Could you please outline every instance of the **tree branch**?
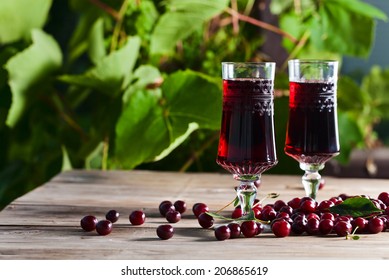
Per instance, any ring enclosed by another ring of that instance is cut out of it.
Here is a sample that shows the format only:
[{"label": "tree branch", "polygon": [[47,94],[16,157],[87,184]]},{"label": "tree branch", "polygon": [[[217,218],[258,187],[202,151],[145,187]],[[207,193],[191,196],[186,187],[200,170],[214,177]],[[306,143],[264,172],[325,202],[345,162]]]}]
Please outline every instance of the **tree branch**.
[{"label": "tree branch", "polygon": [[98,0],[89,0],[92,4],[100,8],[117,20],[121,19],[120,18],[119,13],[117,11],[106,4]]},{"label": "tree branch", "polygon": [[215,141],[219,138],[219,132],[216,132],[196,151],[194,151],[192,155],[190,157],[184,164],[180,169],[179,172],[184,172],[192,165],[195,160],[197,160],[200,155]]},{"label": "tree branch", "polygon": [[273,25],[267,23],[253,18],[242,14],[229,7],[224,10],[233,17],[237,17],[239,20],[247,22],[254,25],[273,32],[287,38],[291,41],[296,44],[298,43],[298,40],[290,34]]},{"label": "tree branch", "polygon": [[124,0],[118,14],[118,18],[113,32],[110,50],[111,52],[115,50],[117,46],[121,29],[122,28],[123,20],[125,16],[125,13],[127,9],[128,5],[128,0]]}]

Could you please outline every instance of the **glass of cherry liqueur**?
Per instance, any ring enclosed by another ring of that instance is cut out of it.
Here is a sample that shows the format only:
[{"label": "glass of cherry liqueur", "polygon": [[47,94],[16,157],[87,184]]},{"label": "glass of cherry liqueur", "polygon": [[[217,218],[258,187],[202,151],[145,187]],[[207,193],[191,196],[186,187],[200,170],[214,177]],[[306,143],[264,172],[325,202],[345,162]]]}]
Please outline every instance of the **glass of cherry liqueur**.
[{"label": "glass of cherry liqueur", "polygon": [[274,85],[275,63],[271,62],[248,63],[230,62],[222,62],[223,91],[223,101],[222,118],[218,150],[216,163],[231,173],[235,179],[239,181],[239,186],[235,189],[244,215],[250,213],[257,193],[257,188],[262,173],[276,165],[277,161],[274,131]]},{"label": "glass of cherry liqueur", "polygon": [[320,184],[321,178],[319,171],[324,168],[326,162],[339,154],[340,150],[338,135],[337,112],[337,101],[336,97],[338,62],[334,61],[308,60],[291,60],[288,62],[289,72],[289,86],[290,90],[289,103],[289,114],[285,146],[284,149],[286,154],[299,162],[300,168],[306,172],[301,179],[307,196],[316,199],[317,190]]}]

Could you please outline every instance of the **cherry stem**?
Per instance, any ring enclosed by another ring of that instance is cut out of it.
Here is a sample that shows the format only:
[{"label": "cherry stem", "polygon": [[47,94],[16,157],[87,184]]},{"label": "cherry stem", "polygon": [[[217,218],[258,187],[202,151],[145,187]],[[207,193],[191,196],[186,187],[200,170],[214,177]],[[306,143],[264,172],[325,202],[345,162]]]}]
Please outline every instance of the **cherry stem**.
[{"label": "cherry stem", "polygon": [[233,200],[226,205],[221,208],[215,212],[217,214],[224,210],[225,209],[236,201],[236,198],[233,199]]},{"label": "cherry stem", "polygon": [[[359,227],[360,226],[356,226],[356,227],[351,234],[347,234],[346,236],[346,240],[350,240],[348,239],[355,240],[360,238],[354,234],[356,233],[356,232]],[[358,238],[353,238],[356,237]]]},{"label": "cherry stem", "polygon": [[259,205],[263,204],[264,201],[269,198],[276,198],[280,195],[276,193],[270,193],[268,194],[256,203],[253,206],[253,208]]}]

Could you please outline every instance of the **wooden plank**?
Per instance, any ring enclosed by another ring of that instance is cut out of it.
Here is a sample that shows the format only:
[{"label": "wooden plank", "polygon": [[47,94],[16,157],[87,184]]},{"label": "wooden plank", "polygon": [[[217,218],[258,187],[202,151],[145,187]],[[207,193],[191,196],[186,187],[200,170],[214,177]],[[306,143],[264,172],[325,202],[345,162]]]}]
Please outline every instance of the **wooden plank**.
[{"label": "wooden plank", "polygon": [[[190,209],[195,202],[206,202],[213,212],[221,208],[234,198],[233,188],[235,183],[230,174],[184,173],[141,171],[91,171],[75,170],[60,174],[44,185],[18,199],[0,213],[0,259],[199,259],[359,259],[389,259],[389,232],[372,235],[362,235],[360,240],[347,240],[335,236],[323,237],[302,235],[277,238],[271,233],[262,234],[254,238],[242,238],[220,242],[214,238],[213,231],[200,228]],[[319,192],[318,201],[326,199],[341,193],[377,195],[383,191],[388,191],[388,180],[326,178],[327,185]],[[178,199],[186,200],[189,208],[180,222],[174,225],[176,232],[173,238],[165,241],[159,240],[155,232],[157,226],[168,222],[158,214],[158,206],[161,201],[167,199],[174,201]],[[299,176],[271,175],[264,174],[259,194],[261,197],[270,192],[277,192],[286,201],[294,197],[304,195]],[[121,215],[111,234],[106,236],[99,236],[95,233],[86,233],[79,227],[79,221],[84,215],[93,214],[101,219],[109,209],[117,209]],[[143,226],[131,226],[128,220],[129,213],[136,209],[143,209],[148,217]],[[232,210],[231,206],[222,213],[228,216]],[[270,198],[269,203],[275,201]]]}]

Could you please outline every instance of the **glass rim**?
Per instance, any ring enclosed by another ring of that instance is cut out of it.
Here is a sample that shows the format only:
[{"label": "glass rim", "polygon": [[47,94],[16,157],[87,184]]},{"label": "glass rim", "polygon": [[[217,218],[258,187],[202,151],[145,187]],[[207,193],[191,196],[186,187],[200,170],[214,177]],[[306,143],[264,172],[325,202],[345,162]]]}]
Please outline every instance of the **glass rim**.
[{"label": "glass rim", "polygon": [[339,61],[335,60],[327,59],[292,59],[288,61],[288,64],[306,64],[310,63],[315,64],[338,64]]},{"label": "glass rim", "polygon": [[235,62],[227,61],[225,62],[221,62],[222,65],[240,65],[238,64],[245,65],[264,65],[268,64],[270,65],[274,65],[277,63],[275,62]]}]

